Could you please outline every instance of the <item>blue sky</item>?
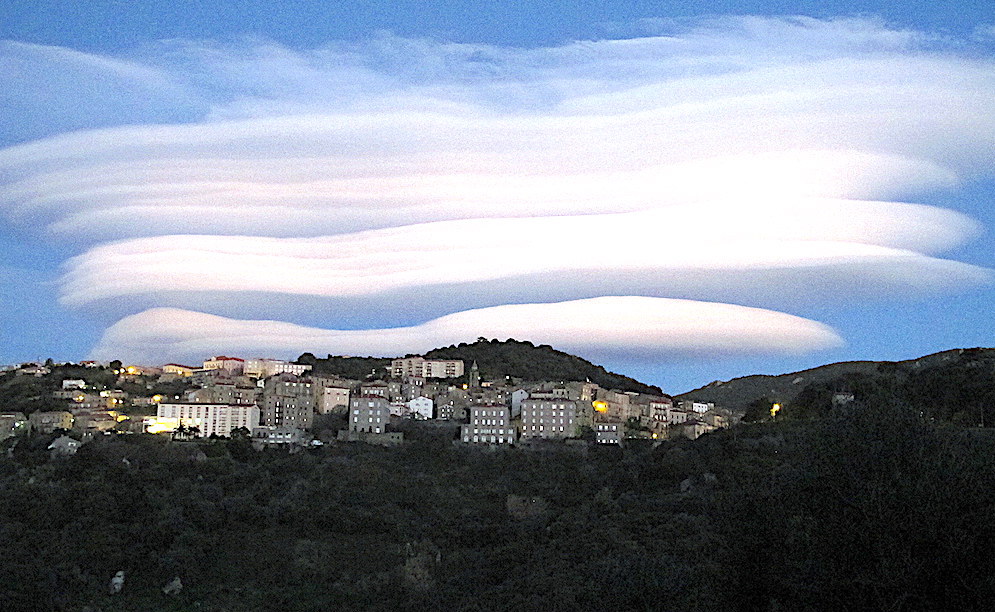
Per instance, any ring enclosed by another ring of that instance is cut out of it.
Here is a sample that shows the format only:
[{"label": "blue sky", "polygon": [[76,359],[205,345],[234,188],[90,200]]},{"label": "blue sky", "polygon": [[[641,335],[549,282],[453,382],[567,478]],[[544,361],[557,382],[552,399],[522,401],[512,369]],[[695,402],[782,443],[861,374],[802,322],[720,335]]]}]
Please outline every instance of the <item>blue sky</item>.
[{"label": "blue sky", "polygon": [[292,356],[299,352],[408,352],[483,334],[546,341],[677,393],[714,380],[755,373],[779,373],[849,359],[903,359],[950,348],[992,345],[993,174],[995,10],[986,2],[756,3],[574,2],[570,3],[270,2],[44,2],[6,3],[0,13],[0,74],[9,85],[0,95],[1,285],[6,316],[0,328],[0,362],[118,356],[135,360],[184,359],[226,351]]}]

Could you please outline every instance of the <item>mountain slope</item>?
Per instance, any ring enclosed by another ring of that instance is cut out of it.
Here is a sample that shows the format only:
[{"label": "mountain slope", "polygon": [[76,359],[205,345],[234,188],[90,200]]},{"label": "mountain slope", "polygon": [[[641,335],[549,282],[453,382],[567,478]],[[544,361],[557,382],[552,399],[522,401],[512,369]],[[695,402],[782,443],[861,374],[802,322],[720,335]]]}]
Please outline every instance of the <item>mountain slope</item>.
[{"label": "mountain slope", "polygon": [[914,359],[895,362],[858,361],[836,363],[777,376],[757,375],[742,377],[723,382],[718,381],[681,395],[680,399],[714,402],[719,405],[757,417],[763,416],[761,409],[776,401],[785,406],[785,415],[815,416],[832,408],[833,395],[852,394],[858,402],[898,402],[917,407],[920,411],[940,420],[995,420],[995,349],[987,348],[949,350]]}]

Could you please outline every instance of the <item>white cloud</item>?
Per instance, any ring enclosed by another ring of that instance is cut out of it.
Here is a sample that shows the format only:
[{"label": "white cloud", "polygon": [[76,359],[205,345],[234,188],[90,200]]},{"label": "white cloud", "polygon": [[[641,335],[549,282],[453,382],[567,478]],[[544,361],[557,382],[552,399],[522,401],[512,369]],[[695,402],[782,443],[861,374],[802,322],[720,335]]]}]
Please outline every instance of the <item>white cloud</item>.
[{"label": "white cloud", "polygon": [[[368,296],[448,284],[465,285],[519,277],[545,276],[545,284],[563,283],[563,272],[586,272],[566,294],[572,297],[587,296],[594,277],[604,273],[656,275],[660,294],[684,291],[712,275],[740,271],[822,267],[842,292],[864,282],[894,291],[896,279],[909,290],[971,284],[988,279],[986,270],[921,255],[954,247],[976,230],[974,222],[953,212],[930,207],[895,203],[814,200],[766,203],[762,206],[706,205],[664,208],[623,214],[447,221],[319,238],[276,239],[245,236],[180,235],[131,240],[99,246],[70,261],[63,282],[63,303],[73,306],[130,295],[204,291],[245,292],[252,291],[337,297]],[[466,304],[474,304],[473,289],[465,290]],[[612,291],[627,294],[626,287],[615,285]],[[756,283],[743,293],[756,293]],[[766,283],[784,282],[772,276]]]},{"label": "white cloud", "polygon": [[[677,296],[760,304],[781,293],[908,295],[951,290],[990,279],[986,269],[936,257],[978,235],[978,226],[962,213],[900,202],[990,175],[995,136],[995,64],[923,33],[891,30],[873,19],[745,18],[641,25],[663,35],[623,40],[581,41],[550,49],[513,49],[391,37],[300,51],[254,40],[226,46],[179,41],[162,42],[117,59],[50,48],[3,47],[0,54],[21,53],[20,63],[71,76],[74,70],[108,76],[124,90],[150,96],[150,108],[180,108],[173,117],[155,110],[107,128],[108,116],[93,113],[88,130],[62,134],[0,150],[0,208],[18,230],[79,247],[62,280],[62,302],[93,309],[135,301],[188,307],[258,293],[338,299],[340,308],[378,306],[386,323],[400,310],[411,320],[507,301],[543,301],[611,295]],[[38,90],[15,82],[5,93],[17,109],[40,108]],[[78,126],[86,127],[89,105],[80,104]],[[270,317],[294,315],[273,304]]]},{"label": "white cloud", "polygon": [[693,353],[724,354],[750,353],[795,355],[842,345],[839,335],[823,324],[783,313],[726,304],[642,297],[604,297],[559,303],[507,305],[456,313],[413,327],[365,330],[326,330],[273,321],[239,320],[171,308],[156,308],[123,318],[108,329],[90,357],[97,359],[119,358],[138,363],[166,359],[196,359],[219,352],[248,355],[271,355],[289,357],[303,353],[395,356],[485,337],[528,339],[592,358],[607,355],[659,360],[669,355]]}]

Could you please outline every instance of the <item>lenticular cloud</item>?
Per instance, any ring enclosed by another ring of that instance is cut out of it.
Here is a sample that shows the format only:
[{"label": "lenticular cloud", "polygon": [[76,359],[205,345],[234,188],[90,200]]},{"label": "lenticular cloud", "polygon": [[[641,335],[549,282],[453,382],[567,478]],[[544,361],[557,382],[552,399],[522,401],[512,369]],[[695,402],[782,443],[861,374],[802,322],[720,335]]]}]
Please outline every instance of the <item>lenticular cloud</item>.
[{"label": "lenticular cloud", "polygon": [[108,329],[93,354],[97,359],[123,358],[138,362],[159,358],[196,359],[205,354],[218,351],[242,354],[257,351],[279,354],[299,354],[319,345],[331,353],[350,355],[397,355],[412,351],[422,352],[463,341],[473,334],[499,338],[520,336],[586,355],[656,356],[662,351],[673,352],[736,353],[761,351],[789,355],[841,345],[840,337],[825,325],[783,313],[726,304],[632,296],[628,297],[607,297],[547,304],[508,305],[460,312],[410,327],[364,330],[325,330],[276,321],[239,320],[170,308],[153,309],[123,318]]},{"label": "lenticular cloud", "polygon": [[[61,278],[61,301],[66,306],[126,317],[108,329],[95,354],[171,355],[220,350],[324,351],[406,353],[487,334],[535,340],[565,317],[585,317],[594,303],[604,319],[550,336],[550,343],[579,350],[631,346],[630,354],[656,355],[690,350],[696,342],[718,353],[788,346],[795,352],[831,346],[818,323],[713,301],[767,306],[771,295],[801,294],[821,286],[826,294],[893,296],[949,291],[990,280],[990,271],[941,256],[975,237],[980,227],[963,213],[912,203],[922,194],[952,188],[991,171],[989,153],[995,145],[995,66],[921,33],[891,30],[872,20],[723,18],[659,36],[586,42],[529,50],[382,37],[302,51],[258,43],[224,47],[173,41],[125,58],[102,58],[44,47],[0,45],[0,56],[49,73],[104,70],[125,96],[149,97],[147,116],[128,115],[128,126],[95,112],[89,130],[56,133],[0,151],[0,202],[11,223],[77,247]],[[362,309],[375,332],[302,330],[294,295],[320,301],[328,314]],[[33,108],[41,87],[28,78],[6,93],[16,108]],[[256,307],[252,321],[234,321],[249,294],[285,296]],[[707,338],[688,315],[694,304],[723,338]],[[654,327],[650,311],[674,316],[673,325]],[[222,328],[239,337],[237,347],[217,335]],[[67,105],[87,91],[67,87]],[[399,318],[423,322],[397,329]],[[702,302],[655,300],[690,296]]]}]

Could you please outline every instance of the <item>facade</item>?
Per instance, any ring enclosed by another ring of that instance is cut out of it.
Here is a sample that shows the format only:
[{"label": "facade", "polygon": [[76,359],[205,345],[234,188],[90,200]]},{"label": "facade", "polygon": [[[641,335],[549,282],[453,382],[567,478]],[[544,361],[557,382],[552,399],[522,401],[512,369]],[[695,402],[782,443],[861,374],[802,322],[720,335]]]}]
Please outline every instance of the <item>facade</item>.
[{"label": "facade", "polygon": [[253,446],[257,448],[261,448],[269,446],[302,446],[307,445],[309,438],[301,429],[288,427],[257,426],[251,430],[251,437]]},{"label": "facade", "polygon": [[263,388],[260,425],[280,427],[294,427],[306,430],[310,427],[315,405],[315,398],[313,390],[313,384],[292,375],[283,374],[266,379]]},{"label": "facade", "polygon": [[322,414],[335,413],[343,413],[348,411],[350,402],[350,390],[348,387],[330,386],[325,386],[320,388],[318,400],[317,411]]},{"label": "facade", "polygon": [[230,436],[233,430],[242,427],[252,431],[259,426],[259,409],[255,404],[242,405],[179,403],[160,403],[158,407],[155,428],[149,427],[149,433],[157,433],[167,431],[174,431],[181,426],[199,428],[198,437],[208,437],[214,434],[220,436]]},{"label": "facade", "polygon": [[350,400],[350,410],[349,431],[376,434],[385,433],[389,417],[390,406],[385,397],[374,395],[361,395]]},{"label": "facade", "polygon": [[182,377],[190,377],[197,368],[192,366],[187,366],[179,364],[171,363],[163,366],[163,374],[170,374]]},{"label": "facade", "polygon": [[521,405],[522,438],[541,438],[546,439],[576,437],[579,425],[578,405],[575,401],[563,399],[534,399],[530,398],[523,401]]},{"label": "facade", "polygon": [[38,411],[28,416],[31,430],[37,433],[48,434],[58,429],[67,430],[72,429],[74,420],[73,414],[67,411]]},{"label": "facade", "polygon": [[85,389],[87,385],[84,379],[64,379],[62,382],[61,389],[66,390]]},{"label": "facade", "polygon": [[262,358],[250,359],[244,361],[242,371],[244,375],[254,378],[265,378],[280,374],[288,374],[300,376],[313,368],[309,365],[295,364],[283,360]]},{"label": "facade", "polygon": [[594,423],[594,428],[596,436],[596,442],[600,444],[615,444],[620,445],[624,436],[624,427],[621,421],[599,421]]},{"label": "facade", "polygon": [[408,412],[411,415],[415,418],[421,420],[433,419],[433,412],[434,404],[433,400],[425,397],[417,397],[407,402]]},{"label": "facade", "polygon": [[90,433],[97,433],[114,430],[118,423],[118,413],[113,411],[105,410],[82,410],[74,413],[73,428],[74,431],[85,434]]},{"label": "facade", "polygon": [[392,360],[391,367],[391,376],[395,378],[450,378],[462,376],[464,372],[464,364],[462,360],[431,360],[420,357],[410,357]]},{"label": "facade", "polygon": [[474,405],[467,409],[469,416],[469,423],[462,426],[461,435],[462,442],[474,444],[514,444],[516,440],[516,429],[511,423],[510,407],[502,405]]},{"label": "facade", "polygon": [[244,360],[236,357],[220,356],[216,356],[203,362],[203,369],[208,370],[221,370],[230,375],[242,374],[244,369]]}]

